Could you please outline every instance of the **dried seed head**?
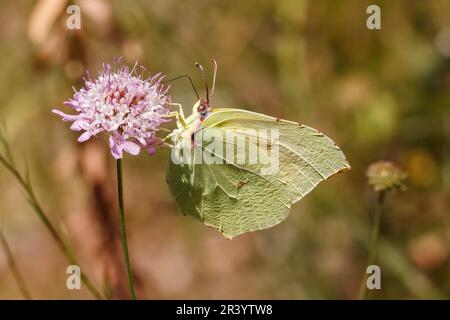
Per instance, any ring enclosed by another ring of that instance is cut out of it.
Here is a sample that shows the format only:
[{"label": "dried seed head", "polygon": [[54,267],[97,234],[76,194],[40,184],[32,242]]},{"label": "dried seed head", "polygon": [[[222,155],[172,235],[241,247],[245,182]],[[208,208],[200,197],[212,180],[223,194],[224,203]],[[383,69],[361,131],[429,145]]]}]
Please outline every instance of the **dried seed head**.
[{"label": "dried seed head", "polygon": [[368,183],[372,186],[374,190],[378,192],[382,191],[395,190],[405,190],[406,186],[405,186],[404,182],[407,177],[406,173],[392,162],[390,161],[377,161],[369,166],[367,171]]}]

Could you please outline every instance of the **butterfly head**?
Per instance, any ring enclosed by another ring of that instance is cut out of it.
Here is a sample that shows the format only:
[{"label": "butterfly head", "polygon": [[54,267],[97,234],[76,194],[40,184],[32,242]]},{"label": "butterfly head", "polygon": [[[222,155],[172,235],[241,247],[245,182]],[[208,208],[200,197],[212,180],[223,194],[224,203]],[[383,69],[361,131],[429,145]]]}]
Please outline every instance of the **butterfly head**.
[{"label": "butterfly head", "polygon": [[198,115],[201,121],[202,121],[208,116],[212,109],[210,106],[209,101],[205,99],[201,98],[200,99],[195,106],[195,113],[196,111]]},{"label": "butterfly head", "polygon": [[215,86],[215,82],[217,70],[217,65],[216,60],[212,59],[213,68],[214,68],[212,88],[211,93],[209,91],[208,83],[206,79],[204,69],[202,65],[198,63],[194,64],[200,69],[205,86],[206,98],[200,98],[194,106],[194,108],[193,113],[197,113],[198,117],[199,117],[200,121],[202,121],[208,116],[212,109],[210,105],[210,97],[213,95]]}]

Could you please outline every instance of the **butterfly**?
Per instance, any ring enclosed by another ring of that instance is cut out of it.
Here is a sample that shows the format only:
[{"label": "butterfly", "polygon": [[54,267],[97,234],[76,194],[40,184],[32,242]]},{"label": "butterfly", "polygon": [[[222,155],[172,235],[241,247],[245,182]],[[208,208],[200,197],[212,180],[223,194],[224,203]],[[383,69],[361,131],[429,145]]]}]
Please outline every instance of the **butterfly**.
[{"label": "butterfly", "polygon": [[[216,229],[229,239],[242,234],[272,227],[286,219],[293,204],[302,199],[320,183],[337,173],[351,169],[341,149],[329,138],[315,129],[299,123],[237,108],[216,108],[211,106],[207,83],[204,79],[206,87],[206,99],[199,98],[193,107],[191,115],[186,118],[180,105],[180,111],[174,113],[177,119],[177,128],[168,136],[172,141],[172,152],[166,175],[166,181],[179,209],[183,214],[192,216],[207,225]],[[217,65],[213,59],[214,71],[214,80],[217,70]],[[204,78],[203,68],[199,64]]]}]

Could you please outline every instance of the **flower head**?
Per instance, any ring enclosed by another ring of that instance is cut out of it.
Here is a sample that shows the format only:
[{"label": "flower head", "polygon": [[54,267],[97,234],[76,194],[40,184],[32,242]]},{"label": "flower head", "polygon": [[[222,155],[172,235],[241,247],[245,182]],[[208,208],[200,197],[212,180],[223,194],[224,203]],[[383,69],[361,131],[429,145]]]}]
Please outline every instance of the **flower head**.
[{"label": "flower head", "polygon": [[405,190],[404,180],[407,178],[407,174],[401,169],[393,163],[389,161],[377,161],[369,166],[367,172],[368,182],[377,192],[391,190]]},{"label": "flower head", "polygon": [[154,153],[157,140],[156,133],[162,123],[168,121],[164,115],[168,115],[170,99],[167,93],[169,87],[164,87],[161,83],[162,78],[161,73],[144,80],[141,76],[136,76],[134,71],[137,65],[130,71],[127,66],[120,66],[116,71],[112,71],[110,64],[104,64],[103,69],[98,78],[94,80],[87,79],[83,88],[75,92],[72,98],[63,103],[74,109],[76,114],[67,114],[55,109],[51,111],[61,116],[63,121],[72,121],[71,130],[82,132],[77,141],[83,142],[102,132],[107,132],[109,136],[109,144],[113,158],[120,159],[123,155],[123,151],[133,155],[139,154],[141,148],[145,148],[150,154]]}]

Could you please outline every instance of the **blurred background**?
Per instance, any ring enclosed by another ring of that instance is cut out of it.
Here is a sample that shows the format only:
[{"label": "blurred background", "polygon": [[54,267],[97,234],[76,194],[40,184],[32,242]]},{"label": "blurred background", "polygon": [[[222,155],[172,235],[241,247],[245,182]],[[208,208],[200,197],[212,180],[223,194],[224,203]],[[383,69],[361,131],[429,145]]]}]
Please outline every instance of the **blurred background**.
[{"label": "blurred background", "polygon": [[[310,299],[353,299],[357,297],[367,258],[376,195],[367,184],[366,169],[372,162],[382,159],[393,160],[408,173],[407,191],[388,196],[383,214],[378,260],[382,273],[382,290],[370,291],[370,299],[409,299],[450,298],[450,35],[450,1],[320,1],[292,0],[247,1],[153,0],[117,1],[95,0],[2,1],[0,12],[0,111],[17,165],[24,173],[27,166],[38,199],[59,231],[70,239],[82,268],[98,288],[103,288],[114,298],[128,298],[119,242],[116,205],[114,162],[103,137],[80,145],[76,141],[77,135],[49,111],[73,95],[72,86],[79,89],[86,69],[95,77],[103,63],[120,56],[130,65],[137,60],[153,73],[160,72],[172,77],[187,73],[201,86],[201,78],[193,63],[198,61],[208,66],[211,56],[219,62],[219,71],[213,105],[223,107],[238,106],[251,110],[304,123],[318,129],[333,138],[343,150],[352,166],[352,171],[335,176],[294,206],[288,219],[274,228],[226,240],[216,231],[178,212],[163,178],[170,151],[161,149],[153,158],[143,153],[137,157],[126,156],[124,162],[125,198],[131,255],[139,298]],[[50,299],[94,298],[87,290],[67,290],[66,282],[68,262],[28,204],[23,191],[12,175],[1,165],[0,170],[0,213],[1,229],[33,298]],[[4,251],[0,247],[0,299],[22,299]],[[187,81],[172,82],[171,97],[189,112],[196,98]],[[81,7],[81,30],[68,30],[66,9],[72,3]],[[381,7],[381,30],[368,30],[366,9],[372,3]]]}]

